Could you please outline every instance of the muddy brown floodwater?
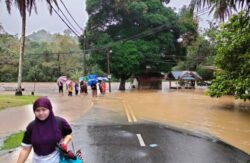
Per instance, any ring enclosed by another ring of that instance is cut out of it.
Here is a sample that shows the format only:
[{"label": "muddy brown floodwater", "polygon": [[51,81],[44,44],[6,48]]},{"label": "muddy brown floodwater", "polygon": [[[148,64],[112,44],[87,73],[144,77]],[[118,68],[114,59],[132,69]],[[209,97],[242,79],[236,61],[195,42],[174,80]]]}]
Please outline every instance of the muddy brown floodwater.
[{"label": "muddy brown floodwater", "polygon": [[[112,94],[107,93],[104,97],[99,98],[95,100],[95,104],[103,107],[117,111],[117,108],[123,108],[122,104],[125,100],[132,109],[136,117],[139,121],[144,120],[162,123],[196,131],[208,133],[217,137],[225,142],[234,146],[250,154],[250,101],[245,102],[241,100],[236,100],[230,96],[226,96],[219,98],[212,98],[204,94],[204,89],[188,90],[180,89],[182,90],[169,90],[166,83],[163,84],[163,89],[160,91],[150,91],[146,90],[134,91],[118,92],[114,93],[118,87],[118,83],[112,83]],[[52,95],[52,94],[57,96],[58,89],[56,83],[36,83],[36,91],[40,94]],[[34,88],[34,83],[24,83],[23,85],[27,91],[25,94],[29,94]],[[14,88],[17,83],[0,83],[1,88]],[[128,84],[127,88],[129,88]]]},{"label": "muddy brown floodwater", "polygon": [[[237,147],[242,150],[250,154],[250,102],[245,102],[241,100],[236,100],[230,96],[226,96],[219,98],[212,98],[205,95],[204,90],[187,90],[145,91],[141,90],[139,91],[135,91],[113,94],[113,99],[117,99],[119,101],[127,101],[133,110],[135,115],[138,119],[142,119],[155,122],[163,123],[195,131],[209,133],[213,135],[227,143]],[[117,104],[113,102],[107,103],[104,98],[102,103],[110,106],[108,107],[117,107]],[[101,100],[99,104],[101,105]]]}]

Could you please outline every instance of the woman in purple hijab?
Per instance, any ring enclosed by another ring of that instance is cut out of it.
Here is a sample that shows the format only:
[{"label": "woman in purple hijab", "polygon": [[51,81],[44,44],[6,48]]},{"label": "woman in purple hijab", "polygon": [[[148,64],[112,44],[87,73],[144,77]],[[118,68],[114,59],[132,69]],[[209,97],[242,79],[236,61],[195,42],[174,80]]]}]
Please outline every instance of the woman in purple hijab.
[{"label": "woman in purple hijab", "polygon": [[54,115],[52,108],[52,105],[50,101],[47,97],[40,97],[34,102],[33,107],[33,111],[35,115],[35,120],[29,123],[26,129],[22,143],[22,148],[18,158],[17,163],[24,163],[28,157],[32,147],[34,151],[33,163],[59,163],[59,153],[56,149],[56,145],[59,143],[62,148],[67,151],[67,144],[70,143],[72,130],[70,126],[66,120],[60,117]]}]

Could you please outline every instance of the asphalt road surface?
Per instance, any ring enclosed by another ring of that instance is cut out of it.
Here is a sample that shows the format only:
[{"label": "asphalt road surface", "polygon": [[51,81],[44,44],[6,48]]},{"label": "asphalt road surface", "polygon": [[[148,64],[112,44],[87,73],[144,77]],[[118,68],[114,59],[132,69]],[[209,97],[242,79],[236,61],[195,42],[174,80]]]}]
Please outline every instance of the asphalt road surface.
[{"label": "asphalt road surface", "polygon": [[171,127],[160,124],[153,123],[141,120],[135,123],[128,123],[126,117],[119,112],[116,112],[100,108],[94,108],[73,125],[74,132],[73,136],[75,149],[81,149],[83,153],[85,162],[88,163],[250,163],[250,156],[247,154],[231,146],[224,143],[209,135]]}]

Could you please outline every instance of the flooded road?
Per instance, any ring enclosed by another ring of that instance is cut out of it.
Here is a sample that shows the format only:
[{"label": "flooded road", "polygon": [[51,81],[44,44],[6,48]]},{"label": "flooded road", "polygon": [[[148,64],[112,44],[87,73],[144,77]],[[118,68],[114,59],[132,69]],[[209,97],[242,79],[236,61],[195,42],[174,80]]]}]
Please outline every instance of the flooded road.
[{"label": "flooded road", "polygon": [[[143,90],[137,91],[131,91],[119,92],[115,89],[119,86],[112,83],[112,94],[107,93],[105,96],[98,95],[99,97],[95,98],[91,98],[90,94],[85,97],[60,97],[57,93],[57,86],[53,83],[38,83],[36,86],[36,94],[43,95],[47,95],[52,98],[52,100],[55,105],[55,111],[60,115],[62,115],[68,119],[76,119],[72,117],[82,117],[83,123],[75,123],[75,128],[76,144],[83,145],[89,145],[84,147],[90,150],[86,155],[92,156],[98,149],[91,149],[89,147],[98,148],[92,141],[92,135],[89,135],[90,138],[83,137],[83,133],[87,133],[91,134],[89,127],[99,125],[110,124],[114,125],[114,127],[126,124],[132,125],[137,125],[141,123],[155,123],[161,126],[171,126],[188,130],[199,135],[212,135],[227,143],[240,149],[250,154],[250,102],[244,102],[240,100],[235,100],[233,97],[227,96],[220,98],[211,98],[205,95],[203,90],[170,90],[165,87],[162,91],[148,91]],[[33,83],[25,83],[24,85],[27,91],[25,94],[29,94],[33,87]],[[93,103],[93,107],[90,111],[86,112],[82,109],[89,103]],[[146,135],[151,133],[145,130],[143,136],[147,141],[151,141],[151,136]],[[126,127],[117,133],[124,133],[124,130],[131,132],[135,130]],[[8,83],[3,83],[10,88],[14,88]],[[100,109],[101,113],[96,113],[96,108]],[[93,133],[97,133],[102,134],[97,130],[93,130]],[[105,142],[101,139],[99,143],[104,144],[105,146]],[[91,124],[90,126],[85,123],[86,121]],[[99,116],[103,119],[99,122]],[[123,142],[121,141],[116,144],[119,145]],[[107,149],[112,143],[107,145]],[[154,141],[157,142],[157,136]],[[158,144],[163,141],[159,140]],[[81,130],[77,130],[78,126]],[[102,151],[106,151],[106,147]],[[232,150],[232,154],[236,154]],[[116,134],[112,136],[117,136]]]},{"label": "flooded road", "polygon": [[75,148],[82,150],[85,162],[104,163],[183,163],[246,163],[250,161],[250,155],[247,154],[237,149],[218,140],[212,136],[193,132],[185,129],[174,128],[173,126],[161,125],[140,119],[136,122],[129,123],[118,107],[114,110],[110,110],[109,108],[104,108],[102,104],[102,107],[93,107],[85,116],[74,123],[73,128],[74,131],[73,136],[75,143]]},{"label": "flooded road", "polygon": [[244,102],[240,100],[235,100],[233,97],[227,96],[219,98],[214,98],[204,95],[204,91],[200,90],[188,90],[154,91],[141,91],[124,92],[112,94],[111,96],[106,96],[97,100],[96,105],[98,107],[102,107],[107,106],[114,111],[118,108],[122,108],[122,102],[126,102],[134,113],[134,116],[138,119],[146,120],[174,126],[200,132],[212,134],[225,142],[234,146],[250,154],[250,102]]}]

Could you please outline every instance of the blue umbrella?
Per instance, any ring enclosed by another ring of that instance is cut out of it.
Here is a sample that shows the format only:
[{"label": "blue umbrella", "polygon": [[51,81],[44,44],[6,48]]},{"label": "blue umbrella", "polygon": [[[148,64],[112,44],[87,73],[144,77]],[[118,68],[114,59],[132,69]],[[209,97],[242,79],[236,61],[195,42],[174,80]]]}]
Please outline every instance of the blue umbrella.
[{"label": "blue umbrella", "polygon": [[97,82],[97,75],[93,74],[89,74],[91,75],[88,75],[88,85],[91,86],[92,84],[96,84]]},{"label": "blue umbrella", "polygon": [[88,81],[88,85],[91,86],[92,84],[96,84],[97,82],[97,80],[95,79],[89,79]]},{"label": "blue umbrella", "polygon": [[97,77],[97,75],[95,74],[89,74],[88,77],[90,79],[96,79]]}]

